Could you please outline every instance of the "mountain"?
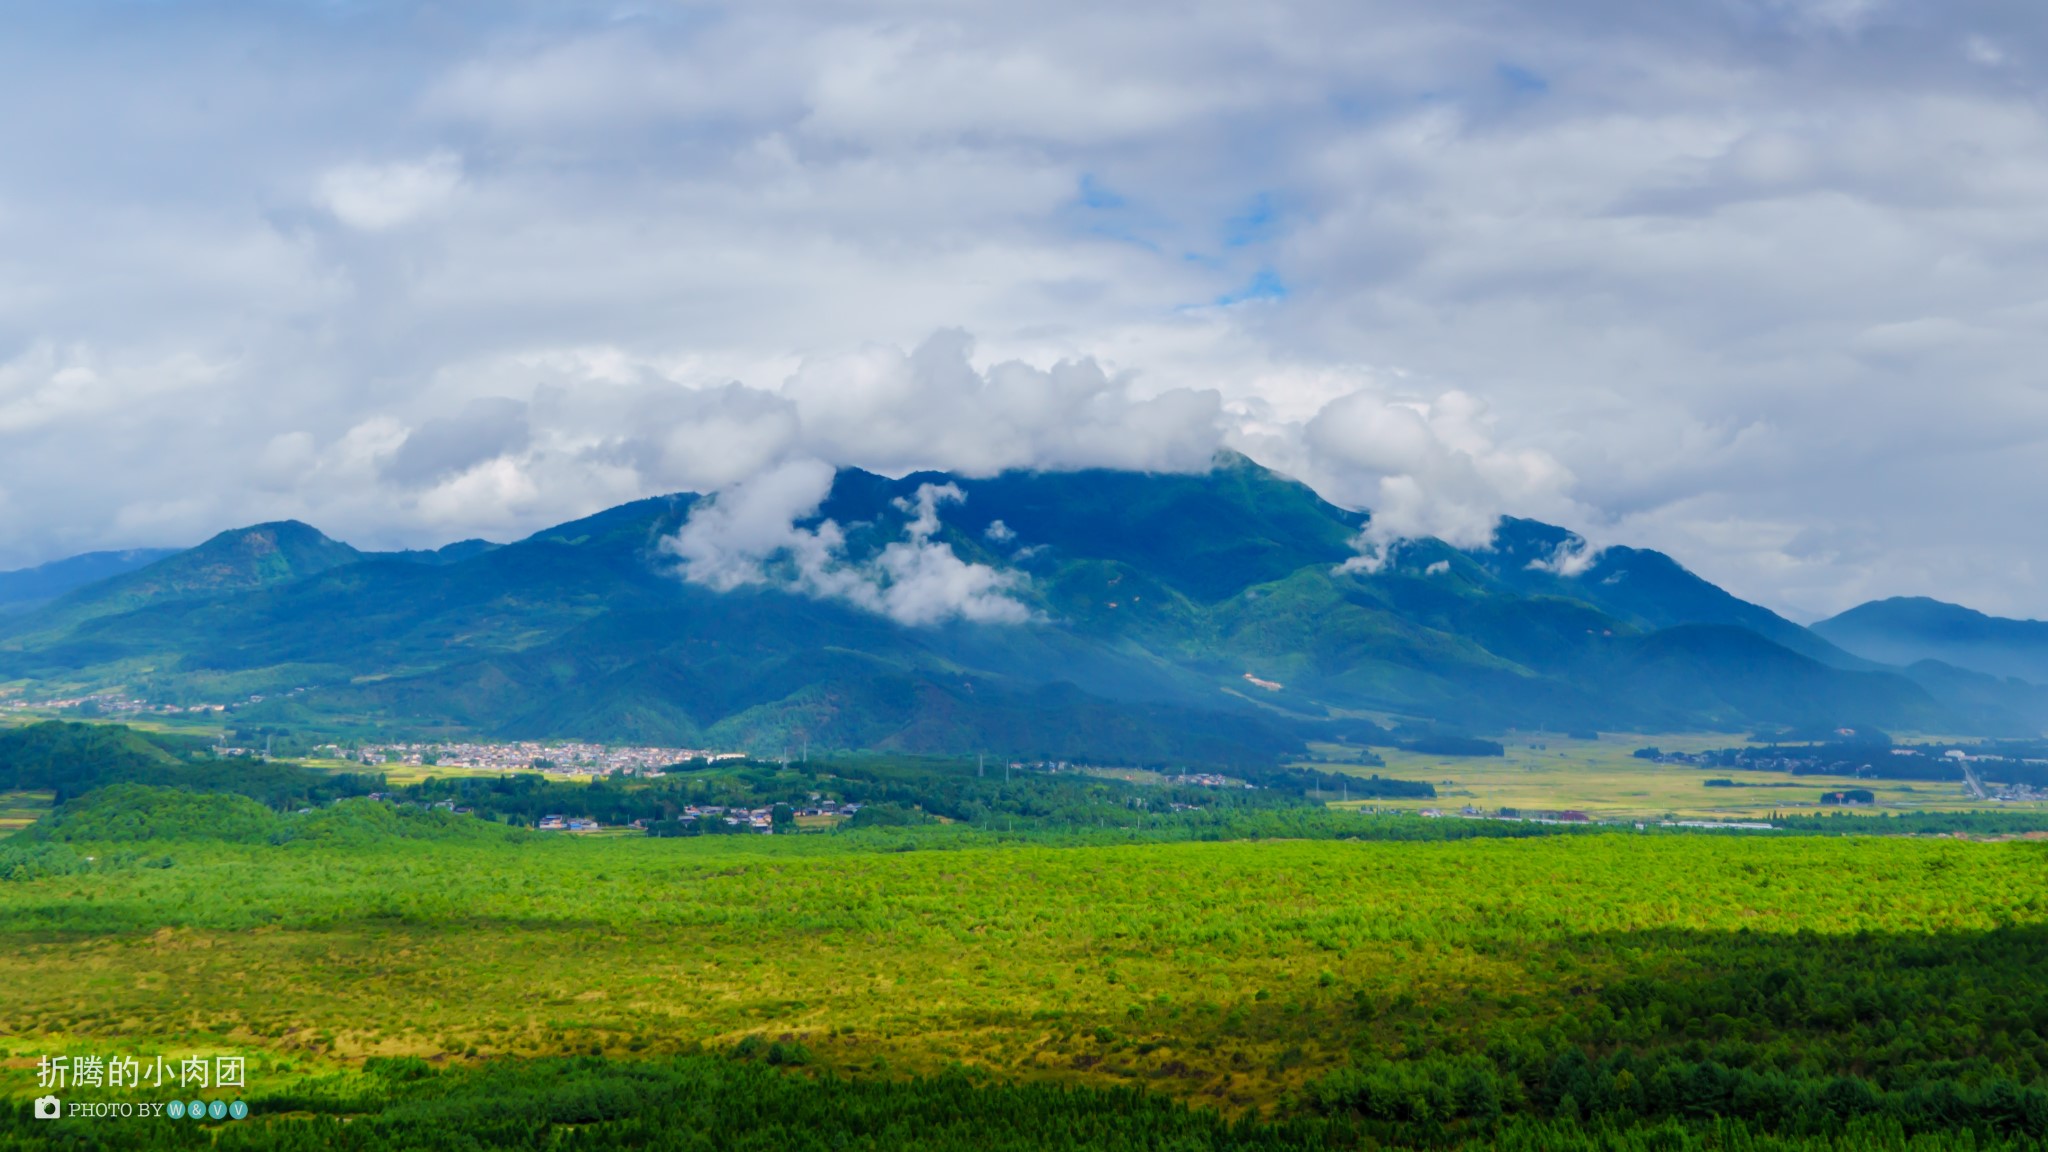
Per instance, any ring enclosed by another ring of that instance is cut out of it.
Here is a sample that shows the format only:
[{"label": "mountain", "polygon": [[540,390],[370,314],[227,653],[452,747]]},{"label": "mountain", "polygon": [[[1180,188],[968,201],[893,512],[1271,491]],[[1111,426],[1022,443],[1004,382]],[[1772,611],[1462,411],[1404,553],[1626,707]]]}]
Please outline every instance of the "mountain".
[{"label": "mountain", "polygon": [[1925,597],[1900,597],[1866,603],[1812,626],[1813,631],[1861,657],[1904,666],[1928,659],[1995,677],[2021,679],[2035,685],[2048,685],[2048,622],[1994,617],[1965,607]]},{"label": "mountain", "polygon": [[[73,690],[119,688],[157,701],[237,703],[238,724],[325,731],[380,729],[516,737],[564,736],[776,751],[785,746],[1015,754],[1148,762],[1250,763],[1285,754],[1319,734],[1378,731],[1365,718],[1450,731],[1721,728],[1824,725],[1956,730],[1963,714],[1922,683],[1863,661],[1761,608],[1738,600],[1655,552],[1614,549],[1575,575],[1544,569],[1571,534],[1526,520],[1507,523],[1495,548],[1465,552],[1436,540],[1412,541],[1377,573],[1345,570],[1366,515],[1331,506],[1305,486],[1235,455],[1200,475],[1012,472],[980,479],[925,472],[895,479],[844,469],[806,531],[833,522],[844,540],[831,567],[806,578],[840,596],[801,593],[794,561],[772,559],[756,580],[725,592],[684,580],[661,542],[684,525],[699,500],[688,493],[637,501],[508,544],[435,559],[361,553],[296,523],[247,528],[0,624],[0,677]],[[848,597],[942,593],[960,570],[940,565],[928,587],[885,565],[931,560],[990,567],[1023,622],[905,625]],[[2027,719],[1973,697],[1970,724],[2024,731]],[[961,500],[934,501],[950,484]]]},{"label": "mountain", "polygon": [[223,532],[194,548],[178,552],[137,569],[73,590],[37,615],[36,620],[61,625],[135,610],[152,604],[198,597],[216,597],[284,583],[363,559],[363,554],[299,521],[282,521]]},{"label": "mountain", "polygon": [[177,549],[133,549],[131,550],[90,552],[30,568],[0,572],[0,613],[21,612],[40,605],[74,589],[134,570],[175,554]]}]

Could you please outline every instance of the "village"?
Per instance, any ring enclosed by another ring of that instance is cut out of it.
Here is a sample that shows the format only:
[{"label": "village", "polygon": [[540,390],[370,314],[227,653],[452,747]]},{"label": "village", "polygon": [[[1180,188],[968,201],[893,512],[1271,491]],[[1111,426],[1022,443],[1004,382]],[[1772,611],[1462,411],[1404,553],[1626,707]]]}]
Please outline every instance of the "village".
[{"label": "village", "polygon": [[[688,805],[675,821],[687,835],[691,825],[701,826],[706,822],[717,822],[735,831],[772,835],[776,831],[775,806],[749,808],[734,806]],[[857,802],[844,804],[815,797],[803,806],[789,809],[793,824],[795,818],[810,818],[831,821],[851,817],[863,807]],[[607,830],[595,820],[554,814],[542,817],[535,827],[540,831],[561,831],[573,833],[593,833]],[[625,827],[638,832],[660,832],[649,827],[649,820],[635,820]]]},{"label": "village", "polygon": [[1775,826],[1767,822],[1732,820],[1691,820],[1669,819],[1650,821],[1627,819],[1597,819],[1589,813],[1578,810],[1524,810],[1512,808],[1502,808],[1494,812],[1486,812],[1470,804],[1448,813],[1439,808],[1421,808],[1417,814],[1426,818],[1451,818],[1551,825],[1632,825],[1639,831],[1654,823],[1657,827],[1714,830],[1774,830]]},{"label": "village", "polygon": [[539,770],[564,774],[602,776],[620,772],[648,778],[660,777],[669,768],[692,763],[706,764],[747,758],[744,753],[652,746],[611,746],[593,743],[528,741],[507,743],[404,743],[367,745],[350,749],[332,743],[316,750],[325,755],[369,766],[393,765],[453,767],[505,771]]}]

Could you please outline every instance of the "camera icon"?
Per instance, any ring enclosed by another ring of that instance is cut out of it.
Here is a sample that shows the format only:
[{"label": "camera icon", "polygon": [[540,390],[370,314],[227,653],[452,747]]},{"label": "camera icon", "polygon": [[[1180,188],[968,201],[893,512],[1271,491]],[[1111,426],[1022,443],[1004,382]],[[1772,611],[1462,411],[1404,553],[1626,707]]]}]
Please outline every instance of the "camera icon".
[{"label": "camera icon", "polygon": [[35,1098],[33,1102],[33,1117],[40,1120],[52,1120],[60,1118],[62,1110],[59,1098],[53,1095]]}]

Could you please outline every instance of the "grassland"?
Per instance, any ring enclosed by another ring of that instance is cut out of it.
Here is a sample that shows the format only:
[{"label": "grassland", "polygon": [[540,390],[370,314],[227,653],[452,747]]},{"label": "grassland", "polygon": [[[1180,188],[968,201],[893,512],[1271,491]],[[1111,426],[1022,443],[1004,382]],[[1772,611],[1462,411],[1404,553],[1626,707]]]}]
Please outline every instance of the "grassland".
[{"label": "grassland", "polygon": [[394,844],[355,849],[177,844],[169,867],[132,867],[0,886],[0,1043],[18,1053],[98,1049],[245,1050],[264,1071],[406,1054],[445,1059],[589,1052],[652,1054],[758,1036],[799,1038],[832,1067],[929,1071],[966,1064],[1013,1076],[1142,1083],[1231,1107],[1270,1104],[1362,1050],[1391,1056],[1464,1049],[1613,1017],[1603,991],[1650,977],[1709,977],[1701,941],[1851,939],[1859,935],[1979,934],[2048,922],[2041,846],[1868,839],[1774,840],[1611,835],[1434,844],[1302,842],[850,852],[831,837],[746,840],[543,840],[522,844]]},{"label": "grassland", "polygon": [[[1590,739],[1525,735],[1505,740],[1503,757],[1456,757],[1421,754],[1395,749],[1375,749],[1386,764],[1369,766],[1345,759],[1353,751],[1341,745],[1314,745],[1312,750],[1325,760],[1310,766],[1362,776],[1372,774],[1430,781],[1438,790],[1438,799],[1354,802],[1349,806],[1400,810],[1476,808],[1490,813],[1504,807],[1522,810],[1579,810],[1598,817],[1621,819],[1665,818],[1757,819],[1775,812],[1816,812],[1823,792],[1849,788],[1871,789],[1876,803],[1860,812],[1905,811],[2027,810],[2048,807],[2040,804],[1987,804],[1972,799],[1961,783],[1910,782],[1695,767],[1635,759],[1630,752],[1651,743],[1668,751],[1690,752],[1744,745],[1726,734],[1620,735]],[[1733,780],[1738,788],[1708,788],[1704,782],[1712,777]]]}]

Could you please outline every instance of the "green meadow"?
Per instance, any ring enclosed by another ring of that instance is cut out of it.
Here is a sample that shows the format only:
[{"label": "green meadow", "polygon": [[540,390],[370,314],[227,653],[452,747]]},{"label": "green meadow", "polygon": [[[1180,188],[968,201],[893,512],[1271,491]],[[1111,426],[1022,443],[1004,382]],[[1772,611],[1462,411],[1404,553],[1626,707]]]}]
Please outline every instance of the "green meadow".
[{"label": "green meadow", "polygon": [[[1851,836],[1749,837],[1622,832],[1418,843],[1332,840],[1048,846],[995,843],[947,828],[781,837],[573,838],[482,828],[433,837],[236,844],[202,839],[45,845],[92,861],[0,884],[0,1030],[15,1086],[25,1096],[42,1055],[240,1053],[249,1060],[251,1097],[284,1096],[407,1058],[435,1077],[572,1056],[629,1067],[720,1053],[800,1052],[779,1075],[898,1084],[945,1080],[1159,1094],[1233,1116],[1349,1118],[1351,1140],[1495,1139],[1518,1124],[1703,1122],[1640,1091],[1707,1066],[1772,1080],[1794,1098],[1850,1083],[1876,1103],[1835,1120],[1913,1125],[1904,1100],[1939,1089],[1973,1110],[1984,1092],[2039,1092],[2048,1045],[2048,848],[2029,842]],[[1984,1134],[2030,1132],[1992,1118]],[[1373,1095],[1413,1096],[1423,1111]]]}]

